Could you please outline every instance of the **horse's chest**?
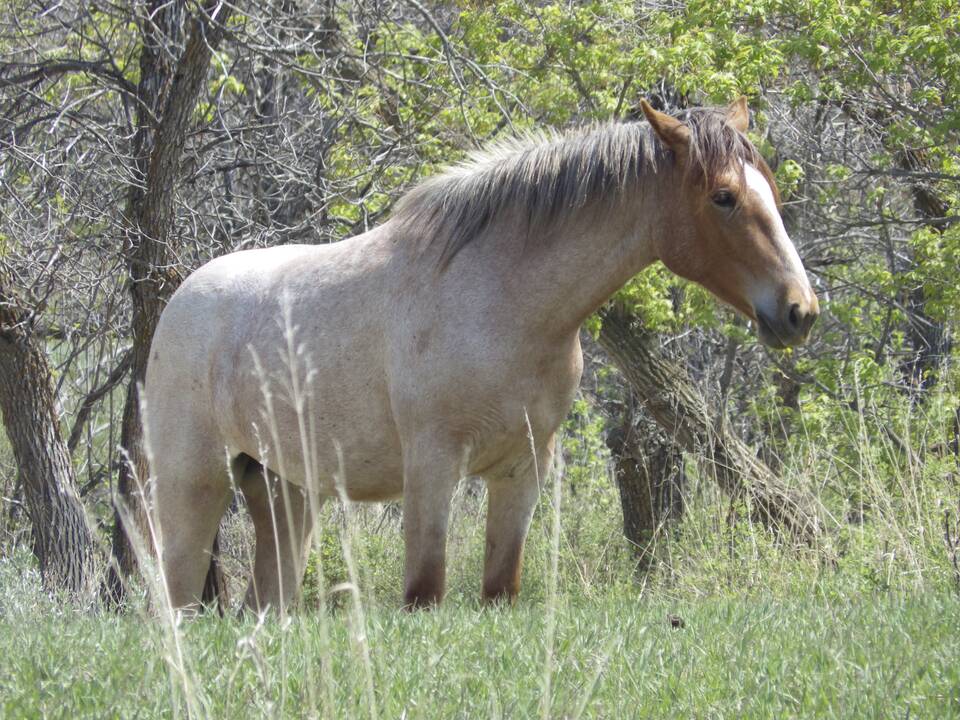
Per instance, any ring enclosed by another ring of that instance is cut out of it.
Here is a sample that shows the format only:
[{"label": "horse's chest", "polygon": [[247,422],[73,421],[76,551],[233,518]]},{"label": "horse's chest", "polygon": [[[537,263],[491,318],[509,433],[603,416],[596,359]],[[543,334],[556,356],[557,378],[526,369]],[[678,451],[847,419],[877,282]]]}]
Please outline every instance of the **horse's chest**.
[{"label": "horse's chest", "polygon": [[508,460],[512,455],[529,453],[531,432],[536,444],[546,442],[563,421],[568,413],[580,380],[582,358],[578,346],[536,357],[526,356],[476,369],[474,381],[464,382],[459,389],[455,423],[460,425],[473,450],[473,471],[480,472],[484,467]]}]

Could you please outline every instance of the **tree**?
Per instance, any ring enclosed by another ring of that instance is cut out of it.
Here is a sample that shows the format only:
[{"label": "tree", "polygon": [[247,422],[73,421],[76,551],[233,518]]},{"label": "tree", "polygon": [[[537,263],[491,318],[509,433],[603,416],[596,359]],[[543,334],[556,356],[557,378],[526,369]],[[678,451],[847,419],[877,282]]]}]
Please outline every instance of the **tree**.
[{"label": "tree", "polygon": [[12,446],[32,528],[33,550],[38,562],[45,587],[50,590],[61,589],[83,597],[92,587],[94,543],[84,510],[76,491],[76,478],[70,455],[61,433],[51,373],[43,344],[35,332],[36,314],[12,292],[11,272],[0,263],[0,409],[6,431]]},{"label": "tree", "polygon": [[627,399],[619,415],[607,431],[605,441],[612,455],[614,480],[620,496],[624,536],[636,550],[642,568],[650,567],[653,562],[656,541],[669,525],[680,520],[683,514],[686,476],[682,451],[637,405],[634,394],[627,388],[625,394]]},{"label": "tree", "polygon": [[728,427],[723,417],[710,412],[703,402],[703,396],[694,389],[683,367],[660,350],[657,337],[637,326],[632,317],[614,304],[603,313],[599,341],[650,413],[670,438],[674,438],[687,451],[705,457],[713,468],[716,479],[722,489],[733,496],[746,498],[760,521],[775,530],[784,530],[800,541],[816,546],[824,526],[818,500],[800,489],[787,488]]}]

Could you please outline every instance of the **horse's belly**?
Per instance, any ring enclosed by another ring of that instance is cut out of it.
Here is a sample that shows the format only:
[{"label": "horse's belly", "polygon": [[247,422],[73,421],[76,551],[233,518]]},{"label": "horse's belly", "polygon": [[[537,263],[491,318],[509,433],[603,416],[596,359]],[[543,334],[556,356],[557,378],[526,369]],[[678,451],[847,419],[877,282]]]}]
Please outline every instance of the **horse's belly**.
[{"label": "horse's belly", "polygon": [[390,418],[372,408],[349,403],[350,408],[330,407],[300,419],[292,409],[275,409],[275,421],[269,439],[259,438],[254,445],[253,431],[244,439],[242,450],[256,458],[289,482],[302,487],[311,487],[324,496],[341,497],[345,494],[350,500],[367,501],[382,501],[400,496],[403,487],[402,452]]},{"label": "horse's belly", "polygon": [[271,373],[261,382],[241,381],[255,376],[255,367],[236,367],[218,394],[221,429],[233,449],[253,457],[289,482],[329,496],[344,495],[355,500],[380,500],[398,496],[402,490],[402,453],[384,382],[372,366],[359,362],[365,356],[361,352],[348,353],[355,359],[351,368],[341,357],[322,356],[317,351],[310,372],[303,372],[295,391],[282,368]]},{"label": "horse's belly", "polygon": [[352,501],[385,501],[395,499],[401,495],[403,490],[403,478],[401,454],[399,446],[395,447],[384,438],[382,443],[377,444],[366,441],[342,448],[335,458],[335,463],[320,481],[318,489],[322,495],[340,497],[344,494]]}]

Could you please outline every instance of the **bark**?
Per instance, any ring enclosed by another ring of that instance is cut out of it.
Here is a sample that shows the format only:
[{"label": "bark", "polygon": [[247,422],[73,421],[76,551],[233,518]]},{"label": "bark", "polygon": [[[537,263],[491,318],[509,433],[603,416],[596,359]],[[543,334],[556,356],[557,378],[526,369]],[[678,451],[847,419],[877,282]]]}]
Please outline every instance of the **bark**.
[{"label": "bark", "polygon": [[654,546],[661,532],[669,522],[679,519],[683,512],[683,494],[686,479],[681,450],[666,438],[656,425],[649,418],[639,417],[631,402],[616,426],[607,433],[606,443],[613,456],[615,476],[621,502],[624,535],[635,548],[642,567],[649,567],[652,563]]},{"label": "bark", "polygon": [[48,590],[64,590],[81,598],[86,595],[92,584],[94,548],[93,537],[76,490],[76,478],[69,452],[62,436],[56,407],[53,378],[42,343],[32,327],[32,314],[18,302],[9,289],[9,285],[0,268],[0,410],[18,469],[18,477],[32,529],[33,551],[38,561],[44,586]]},{"label": "bark", "polygon": [[129,230],[126,252],[133,308],[130,383],[125,403],[121,431],[121,445],[128,459],[120,465],[117,485],[118,501],[127,505],[128,515],[139,528],[125,528],[119,511],[115,513],[113,537],[114,566],[106,590],[115,602],[123,599],[123,578],[135,568],[135,557],[127,533],[137,531],[143,535],[145,480],[149,476],[145,449],[142,445],[142,424],[140,414],[140,387],[144,381],[151,341],[162,310],[181,279],[174,268],[175,187],[180,177],[181,161],[191,118],[204,84],[213,51],[222,35],[228,11],[217,2],[206,2],[191,19],[189,37],[174,67],[171,60],[181,40],[185,3],[154,0],[149,5],[150,14],[140,25],[143,39],[137,132],[134,141],[134,176],[144,180],[130,185],[125,214]]},{"label": "bark", "polygon": [[697,392],[683,367],[661,350],[655,336],[636,326],[631,316],[617,307],[611,307],[603,315],[599,341],[644,405],[666,434],[689,452],[705,455],[713,465],[717,482],[726,493],[746,498],[759,519],[768,527],[785,531],[798,540],[814,546],[822,531],[821,508],[816,498],[798,490],[786,487],[774,473],[707,406],[701,393]]},{"label": "bark", "polygon": [[[904,305],[909,309],[908,340],[914,351],[911,359],[905,364],[904,371],[911,380],[912,386],[922,390],[931,388],[937,383],[942,365],[951,348],[951,340],[944,324],[930,316],[926,311],[927,299],[923,285],[918,285],[908,292]],[[914,208],[919,218],[925,221],[926,225],[938,233],[942,233],[949,227],[945,219],[948,212],[948,204],[931,185],[918,180],[910,185]],[[897,162],[906,171],[917,171],[926,169],[926,164],[921,152],[905,151],[898,155]]]}]

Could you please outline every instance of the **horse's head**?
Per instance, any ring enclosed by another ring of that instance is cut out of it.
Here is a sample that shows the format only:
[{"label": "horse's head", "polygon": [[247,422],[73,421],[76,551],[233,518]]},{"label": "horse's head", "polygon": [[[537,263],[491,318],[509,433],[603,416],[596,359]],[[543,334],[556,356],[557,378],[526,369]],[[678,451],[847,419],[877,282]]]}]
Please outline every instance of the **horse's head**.
[{"label": "horse's head", "polygon": [[642,101],[642,109],[658,138],[674,152],[677,184],[681,189],[666,209],[669,228],[657,241],[656,254],[674,273],[698,283],[756,323],[761,341],[777,349],[804,343],[819,312],[818,302],[795,248],[787,234],[778,207],[776,187],[769,169],[743,134],[747,129],[749,114],[744,98],[722,111],[699,111],[686,122],[657,111]]}]

